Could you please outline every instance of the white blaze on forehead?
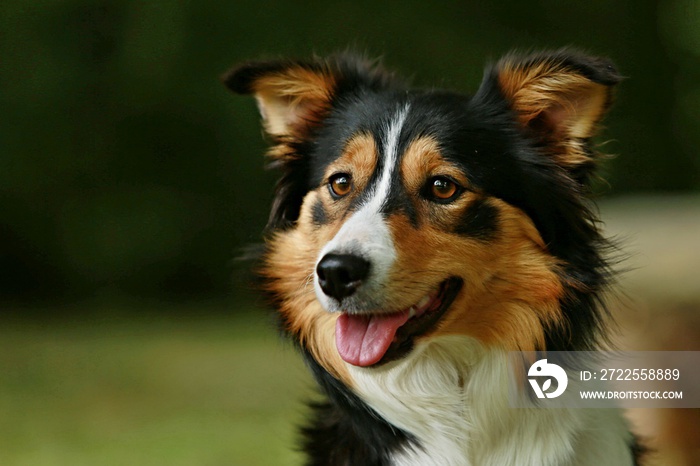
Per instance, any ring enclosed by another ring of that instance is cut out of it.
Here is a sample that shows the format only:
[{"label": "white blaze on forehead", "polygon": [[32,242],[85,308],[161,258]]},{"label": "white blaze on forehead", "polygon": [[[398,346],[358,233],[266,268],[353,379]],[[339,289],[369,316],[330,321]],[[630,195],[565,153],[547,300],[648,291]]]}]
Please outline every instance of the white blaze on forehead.
[{"label": "white blaze on forehead", "polygon": [[[398,150],[400,135],[410,106],[406,105],[396,113],[394,117],[388,122],[383,139],[383,163],[380,176],[367,199],[359,208],[343,225],[336,235],[322,250],[317,259],[318,263],[327,253],[354,254],[360,255],[371,262],[372,271],[367,284],[368,291],[381,286],[387,276],[396,257],[396,253],[390,231],[381,212],[390,192],[392,178],[398,157]],[[318,285],[316,276],[316,292],[322,304],[327,308],[329,303],[327,298]]]},{"label": "white blaze on forehead", "polygon": [[398,155],[399,137],[407,115],[409,106],[407,105],[399,111],[390,123],[383,142],[384,158],[384,162],[381,175],[372,195],[363,208],[370,208],[379,212],[389,196],[392,175],[397,161]]}]

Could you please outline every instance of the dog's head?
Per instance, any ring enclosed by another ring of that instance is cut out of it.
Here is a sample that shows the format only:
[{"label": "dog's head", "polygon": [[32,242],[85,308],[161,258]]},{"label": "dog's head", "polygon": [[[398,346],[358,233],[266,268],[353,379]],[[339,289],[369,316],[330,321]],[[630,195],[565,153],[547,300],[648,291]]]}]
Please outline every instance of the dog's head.
[{"label": "dog's head", "polygon": [[582,349],[593,339],[601,317],[594,300],[605,282],[605,263],[598,250],[602,241],[584,199],[596,157],[589,141],[611,101],[611,89],[620,79],[609,61],[566,50],[526,56],[511,54],[487,69],[479,90],[471,97],[445,91],[411,90],[374,63],[345,54],[324,60],[255,62],[236,67],[223,78],[234,92],[254,95],[273,145],[269,153],[273,166],[283,169],[269,223],[269,241],[262,272],[280,308],[284,326],[327,370],[342,376],[344,363],[370,367],[404,357],[417,345],[445,335],[464,335],[488,344],[515,350]]}]

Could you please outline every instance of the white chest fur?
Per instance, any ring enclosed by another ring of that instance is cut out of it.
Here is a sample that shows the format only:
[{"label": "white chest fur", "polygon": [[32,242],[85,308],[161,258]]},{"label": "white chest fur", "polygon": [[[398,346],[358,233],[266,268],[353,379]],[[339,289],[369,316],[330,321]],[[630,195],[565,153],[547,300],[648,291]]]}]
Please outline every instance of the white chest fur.
[{"label": "white chest fur", "polygon": [[508,403],[508,371],[506,355],[502,351],[486,350],[474,340],[462,337],[445,337],[418,347],[404,360],[381,367],[368,369],[349,366],[358,394],[374,409],[392,424],[412,434],[420,443],[421,447],[396,453],[394,460],[395,465],[486,466],[621,466],[633,464],[629,446],[631,438],[626,422],[619,411],[607,409],[525,409],[511,408]]}]

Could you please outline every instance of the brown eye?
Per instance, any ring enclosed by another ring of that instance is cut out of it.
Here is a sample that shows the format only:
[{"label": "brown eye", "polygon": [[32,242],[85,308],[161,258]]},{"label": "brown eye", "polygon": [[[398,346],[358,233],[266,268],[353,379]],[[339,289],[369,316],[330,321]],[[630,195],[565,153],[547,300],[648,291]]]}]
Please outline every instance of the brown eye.
[{"label": "brown eye", "polygon": [[331,194],[334,198],[339,198],[349,194],[352,188],[351,178],[350,175],[341,173],[336,175],[332,176],[329,181],[329,187]]},{"label": "brown eye", "polygon": [[435,177],[430,182],[430,194],[435,200],[442,201],[452,200],[458,193],[459,189],[457,184],[449,179],[444,177]]}]

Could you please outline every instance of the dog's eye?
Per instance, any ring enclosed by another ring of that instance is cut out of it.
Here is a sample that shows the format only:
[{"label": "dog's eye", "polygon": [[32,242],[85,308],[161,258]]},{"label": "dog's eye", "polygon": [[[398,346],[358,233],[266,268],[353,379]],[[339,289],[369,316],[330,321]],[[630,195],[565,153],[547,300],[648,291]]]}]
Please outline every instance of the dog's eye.
[{"label": "dog's eye", "polygon": [[460,192],[460,187],[453,181],[448,178],[442,176],[438,176],[429,180],[428,189],[429,196],[434,200],[440,202],[450,201],[456,197]]},{"label": "dog's eye", "polygon": [[328,185],[332,196],[337,199],[346,195],[351,191],[352,187],[352,182],[350,174],[341,173],[332,176],[329,181]]}]

